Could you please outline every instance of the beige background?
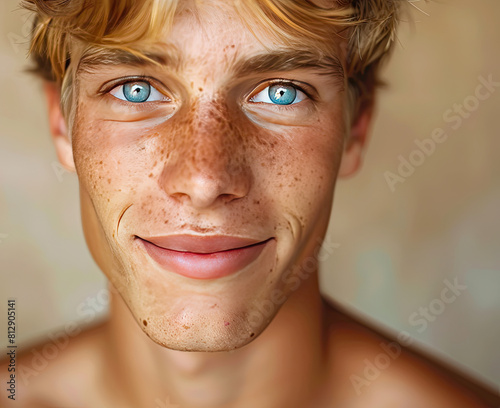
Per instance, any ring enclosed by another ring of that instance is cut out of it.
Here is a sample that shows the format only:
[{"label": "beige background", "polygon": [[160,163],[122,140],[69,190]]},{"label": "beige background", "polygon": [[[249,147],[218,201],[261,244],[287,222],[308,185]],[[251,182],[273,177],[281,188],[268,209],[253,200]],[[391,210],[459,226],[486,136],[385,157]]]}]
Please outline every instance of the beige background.
[{"label": "beige background", "polygon": [[[430,14],[414,13],[415,25],[403,24],[396,53],[384,75],[391,87],[381,93],[379,112],[363,170],[356,177],[339,182],[329,236],[339,246],[323,265],[322,278],[325,293],[338,301],[391,327],[395,333],[404,330],[426,347],[492,384],[500,384],[500,216],[500,119],[500,87],[495,90],[456,130],[442,117],[445,112],[475,92],[479,75],[500,82],[499,28],[500,2],[495,0],[449,0],[426,4],[422,1],[412,3]],[[0,303],[1,345],[6,345],[6,299],[17,297],[18,344],[29,344],[32,340],[58,332],[65,322],[81,321],[81,304],[97,297],[105,282],[87,252],[81,231],[76,176],[61,171],[52,148],[39,82],[20,71],[25,67],[26,36],[29,31],[26,12],[17,11],[17,0],[2,0],[0,7],[0,52],[1,88],[0,109],[0,262],[1,272]],[[449,137],[402,183],[397,183],[392,193],[384,177],[386,171],[397,173],[400,154],[407,160],[416,148],[414,141],[429,138],[436,127],[444,128]],[[439,298],[446,278],[468,288],[423,330],[409,321],[411,315]]]}]

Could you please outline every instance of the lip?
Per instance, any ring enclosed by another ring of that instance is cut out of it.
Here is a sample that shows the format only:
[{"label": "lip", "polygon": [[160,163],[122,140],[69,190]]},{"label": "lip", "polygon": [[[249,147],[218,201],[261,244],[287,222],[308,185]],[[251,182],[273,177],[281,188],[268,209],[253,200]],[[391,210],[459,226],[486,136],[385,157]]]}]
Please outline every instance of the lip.
[{"label": "lip", "polygon": [[158,264],[167,270],[189,278],[198,279],[216,279],[230,275],[239,271],[256,260],[272,238],[262,241],[232,236],[221,236],[172,235],[160,237],[137,237],[151,258]]}]

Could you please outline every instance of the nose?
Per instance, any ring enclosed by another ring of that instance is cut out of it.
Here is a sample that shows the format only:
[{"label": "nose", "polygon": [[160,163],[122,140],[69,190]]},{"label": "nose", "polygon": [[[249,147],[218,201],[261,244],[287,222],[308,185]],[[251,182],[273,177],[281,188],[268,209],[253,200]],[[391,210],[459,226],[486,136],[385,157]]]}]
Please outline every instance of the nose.
[{"label": "nose", "polygon": [[169,196],[197,209],[204,209],[245,197],[250,189],[252,182],[252,174],[248,165],[243,144],[244,136],[243,131],[232,123],[227,107],[213,100],[200,102],[182,117],[178,119],[171,135],[173,139],[169,156],[165,163],[159,183]]}]

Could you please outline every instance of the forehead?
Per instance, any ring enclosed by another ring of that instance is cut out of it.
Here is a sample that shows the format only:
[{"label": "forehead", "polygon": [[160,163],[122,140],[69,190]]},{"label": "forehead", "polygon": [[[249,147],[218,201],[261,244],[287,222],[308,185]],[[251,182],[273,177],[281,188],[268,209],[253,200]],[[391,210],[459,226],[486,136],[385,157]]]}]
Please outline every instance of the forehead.
[{"label": "forehead", "polygon": [[[251,0],[241,0],[233,2],[222,0],[196,0],[196,4],[181,2],[173,21],[173,28],[171,36],[183,43],[187,40],[210,40],[214,38],[223,39],[251,47],[251,44],[272,49],[274,45],[300,46],[301,44],[326,50],[333,41],[328,41],[328,35],[333,35],[338,29],[334,24],[320,24],[325,21],[319,18],[313,18],[315,27],[311,27],[310,15],[301,15],[300,8],[294,9],[293,13],[296,21],[291,20],[277,11],[273,1]],[[289,4],[300,4],[302,1],[289,0]],[[321,26],[321,33],[318,33],[318,26]]]},{"label": "forehead", "polygon": [[186,73],[197,71],[219,77],[229,73],[242,76],[267,71],[289,71],[299,68],[313,68],[320,72],[343,76],[343,64],[340,58],[340,37],[332,35],[329,39],[310,38],[291,31],[284,36],[282,31],[272,24],[267,24],[235,7],[232,2],[204,1],[192,6],[183,5],[174,18],[170,30],[148,37],[138,52],[130,52],[134,48],[98,48],[84,53],[80,65],[81,69],[90,68],[94,65],[144,64],[143,56],[147,56],[174,71]]},{"label": "forehead", "polygon": [[195,8],[187,8],[177,15],[170,32],[157,39],[162,44],[166,44],[168,49],[172,51],[177,58],[178,65],[184,70],[206,70],[208,66],[212,72],[224,72],[229,66],[234,64],[240,55],[247,54],[253,54],[267,47],[272,48],[278,46],[277,42],[267,38],[263,30],[255,26],[256,32],[252,33],[243,21],[239,13],[229,4],[232,2],[213,2],[205,1]]}]

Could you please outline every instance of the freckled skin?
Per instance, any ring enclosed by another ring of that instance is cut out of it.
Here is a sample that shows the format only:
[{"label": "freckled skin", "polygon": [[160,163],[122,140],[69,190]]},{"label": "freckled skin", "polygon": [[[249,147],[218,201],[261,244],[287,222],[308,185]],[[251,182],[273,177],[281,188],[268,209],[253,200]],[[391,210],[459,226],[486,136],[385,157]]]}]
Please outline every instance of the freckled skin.
[{"label": "freckled skin", "polygon": [[[237,59],[264,51],[264,45],[244,29],[228,2],[201,0],[199,19],[187,10],[177,21],[171,36],[160,40],[183,52],[186,62],[180,73],[164,67],[100,66],[96,72],[78,77],[76,116],[68,141],[66,127],[60,127],[62,117],[59,92],[53,86],[47,87],[51,128],[61,164],[78,171],[84,232],[92,255],[117,290],[110,290],[110,320],[71,339],[42,371],[32,370],[18,406],[33,408],[59,406],[68,408],[95,407],[144,408],[168,404],[185,407],[258,408],[389,407],[483,408],[499,404],[481,404],[450,374],[405,349],[359,395],[351,381],[352,374],[363,375],[367,362],[376,363],[382,354],[381,344],[395,341],[324,301],[320,293],[315,252],[327,229],[336,178],[352,174],[357,169],[371,114],[367,108],[347,130],[344,84],[303,70],[234,77],[229,66]],[[134,236],[177,234],[231,234],[259,239],[275,238],[254,264],[234,275],[211,281],[196,281],[162,270],[146,254]],[[301,81],[318,90],[314,97],[284,109],[251,102],[262,82],[278,78]],[[111,81],[137,75],[148,76],[166,98],[139,106],[118,100],[105,86]],[[33,352],[43,355],[62,340],[52,340],[19,356],[19,367],[34,367]],[[7,365],[4,361],[0,371],[1,382],[7,383]],[[181,350],[220,351],[224,352],[185,352]],[[267,50],[277,43],[268,39]],[[343,147],[347,132],[349,144]]]},{"label": "freckled skin", "polygon": [[[168,40],[186,53],[186,69],[176,81],[177,96],[174,110],[166,120],[155,113],[155,120],[126,120],[129,108],[115,107],[111,98],[92,101],[91,78],[82,78],[73,137],[73,153],[80,184],[84,231],[92,254],[101,268],[118,289],[142,329],[157,343],[177,350],[228,350],[240,347],[258,337],[270,321],[252,319],[256,306],[269,299],[273,291],[289,294],[291,275],[285,272],[311,254],[327,227],[345,131],[341,120],[345,97],[338,86],[329,85],[329,102],[310,108],[298,108],[294,113],[282,113],[242,104],[242,93],[227,72],[232,61],[239,55],[263,50],[263,46],[250,32],[210,19],[208,12],[200,25],[189,13],[179,19]],[[163,271],[148,257],[134,236],[157,236],[178,233],[228,234],[264,240],[275,238],[248,271],[214,281],[195,281]],[[192,39],[187,45],[182,42],[188,32]],[[116,121],[120,113],[126,121]]]}]

